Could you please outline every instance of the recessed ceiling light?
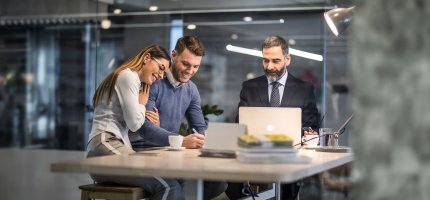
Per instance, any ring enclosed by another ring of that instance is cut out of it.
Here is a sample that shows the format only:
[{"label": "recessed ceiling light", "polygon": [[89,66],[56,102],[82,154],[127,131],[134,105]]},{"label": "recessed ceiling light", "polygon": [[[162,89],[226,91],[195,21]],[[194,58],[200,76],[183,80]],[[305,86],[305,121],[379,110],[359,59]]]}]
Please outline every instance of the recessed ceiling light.
[{"label": "recessed ceiling light", "polygon": [[249,73],[247,74],[246,75],[246,80],[249,80],[255,78],[255,74],[253,73]]},{"label": "recessed ceiling light", "polygon": [[120,9],[114,9],[113,12],[115,14],[119,14],[123,11]]},{"label": "recessed ceiling light", "polygon": [[249,16],[245,16],[247,17],[243,17],[243,21],[249,22],[254,20],[253,19],[253,18]]},{"label": "recessed ceiling light", "polygon": [[238,35],[236,34],[232,34],[231,37],[231,39],[235,40],[238,39]]},{"label": "recessed ceiling light", "polygon": [[192,30],[196,29],[196,25],[194,24],[189,24],[188,26],[187,24],[187,29]]},{"label": "recessed ceiling light", "polygon": [[289,45],[295,45],[296,43],[297,42],[293,39],[289,39],[288,42]]},{"label": "recessed ceiling light", "polygon": [[105,19],[101,21],[101,28],[105,29],[109,29],[111,26],[111,21],[109,19]]},{"label": "recessed ceiling light", "polygon": [[157,11],[158,10],[158,6],[150,6],[149,9],[151,11]]}]

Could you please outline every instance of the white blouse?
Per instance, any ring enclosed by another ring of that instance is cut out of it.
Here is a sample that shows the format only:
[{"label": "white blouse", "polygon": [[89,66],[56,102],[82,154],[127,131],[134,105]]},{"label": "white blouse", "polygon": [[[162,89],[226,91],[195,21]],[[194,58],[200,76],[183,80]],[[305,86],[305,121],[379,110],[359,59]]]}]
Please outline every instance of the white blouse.
[{"label": "white blouse", "polygon": [[131,146],[128,136],[128,130],[135,132],[142,126],[145,120],[145,105],[139,103],[139,93],[141,82],[137,73],[137,72],[126,69],[119,73],[114,89],[115,89],[110,102],[107,102],[107,93],[104,94],[102,100],[95,108],[91,133],[89,139],[90,140],[102,132],[109,132],[113,134],[118,138],[122,139],[126,145]]}]

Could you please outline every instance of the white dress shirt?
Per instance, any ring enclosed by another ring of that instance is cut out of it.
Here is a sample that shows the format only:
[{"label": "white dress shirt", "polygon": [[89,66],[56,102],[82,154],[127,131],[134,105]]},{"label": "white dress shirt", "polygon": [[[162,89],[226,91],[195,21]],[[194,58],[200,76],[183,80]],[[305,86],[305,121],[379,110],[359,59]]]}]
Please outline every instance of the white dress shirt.
[{"label": "white dress shirt", "polygon": [[129,69],[125,69],[119,73],[110,102],[107,102],[108,95],[105,93],[102,99],[95,108],[91,133],[89,140],[103,132],[109,132],[113,134],[118,138],[122,139],[127,146],[131,147],[128,135],[128,130],[135,132],[142,126],[145,120],[145,105],[139,103],[139,93],[141,82],[137,73]]},{"label": "white dress shirt", "polygon": [[[282,104],[282,99],[285,87],[286,82],[288,77],[288,72],[286,69],[285,72],[283,76],[279,79],[278,78],[277,82],[280,83],[280,84],[278,88],[280,96],[280,101]],[[268,78],[268,91],[269,103],[270,101],[273,85],[271,83],[276,81],[270,81]]]}]

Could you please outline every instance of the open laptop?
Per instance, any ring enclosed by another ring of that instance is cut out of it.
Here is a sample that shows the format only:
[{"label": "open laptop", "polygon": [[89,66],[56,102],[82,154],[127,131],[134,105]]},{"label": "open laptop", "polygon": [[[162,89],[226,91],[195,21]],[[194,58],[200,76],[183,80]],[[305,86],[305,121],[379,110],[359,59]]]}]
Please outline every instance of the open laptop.
[{"label": "open laptop", "polygon": [[203,146],[200,150],[201,154],[200,156],[221,157],[235,157],[235,152],[238,148],[237,140],[240,135],[245,134],[246,129],[246,125],[234,123],[225,123],[209,122],[207,132],[206,130],[205,142]]},{"label": "open laptop", "polygon": [[301,114],[302,116],[301,108],[272,107],[239,107],[239,123],[247,125],[247,134],[256,135],[262,135],[271,133],[274,134],[286,134],[293,139],[293,144],[301,143]]}]

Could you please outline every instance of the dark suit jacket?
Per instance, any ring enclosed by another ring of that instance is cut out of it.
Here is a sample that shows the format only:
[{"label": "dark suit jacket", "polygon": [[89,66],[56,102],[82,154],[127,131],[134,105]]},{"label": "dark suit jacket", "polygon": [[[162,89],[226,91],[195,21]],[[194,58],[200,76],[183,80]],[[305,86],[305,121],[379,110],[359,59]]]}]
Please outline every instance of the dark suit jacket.
[{"label": "dark suit jacket", "polygon": [[[285,86],[283,96],[281,102],[281,107],[297,107],[302,108],[302,127],[311,127],[315,130],[319,129],[318,111],[316,107],[316,103],[315,99],[313,86],[309,83],[303,81],[296,78],[289,73]],[[268,82],[267,77],[264,75],[259,77],[243,82],[240,97],[239,107],[270,107],[269,99],[268,94]]]}]

